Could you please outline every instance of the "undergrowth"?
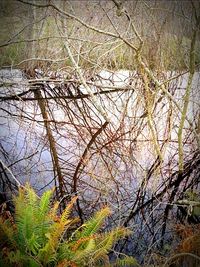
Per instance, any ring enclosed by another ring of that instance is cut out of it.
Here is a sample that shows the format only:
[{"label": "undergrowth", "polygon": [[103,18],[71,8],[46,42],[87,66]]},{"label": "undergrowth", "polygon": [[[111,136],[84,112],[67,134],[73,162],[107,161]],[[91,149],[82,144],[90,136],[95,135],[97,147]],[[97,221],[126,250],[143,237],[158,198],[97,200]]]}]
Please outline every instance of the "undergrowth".
[{"label": "undergrowth", "polygon": [[[29,185],[24,189],[20,189],[18,195],[14,197],[15,212],[13,216],[5,216],[1,215],[0,220],[0,266],[18,266],[16,267],[27,266],[35,267],[44,266],[70,267],[95,266],[138,266],[137,261],[132,257],[127,256],[110,263],[108,255],[116,241],[130,234],[132,232],[126,228],[118,227],[109,231],[99,231],[105,219],[111,212],[109,207],[105,207],[96,213],[94,216],[79,227],[77,225],[77,218],[70,218],[70,212],[77,198],[73,198],[61,214],[59,216],[59,202],[51,203],[51,199],[53,191],[46,191],[40,199]],[[71,229],[75,225],[75,230]]]}]

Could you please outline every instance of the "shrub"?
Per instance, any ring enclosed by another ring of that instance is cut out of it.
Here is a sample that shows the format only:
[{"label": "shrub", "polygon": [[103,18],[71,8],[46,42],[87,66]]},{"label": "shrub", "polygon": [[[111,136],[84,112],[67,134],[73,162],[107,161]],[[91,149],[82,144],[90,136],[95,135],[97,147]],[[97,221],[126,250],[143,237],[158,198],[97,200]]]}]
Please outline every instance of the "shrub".
[{"label": "shrub", "polygon": [[97,212],[93,217],[74,231],[71,226],[75,224],[78,220],[69,218],[70,212],[73,205],[76,200],[75,196],[60,215],[58,215],[59,202],[55,202],[52,206],[51,201],[52,191],[46,191],[40,199],[29,185],[24,189],[20,189],[18,196],[14,197],[15,210],[14,219],[11,215],[6,219],[0,216],[0,237],[1,241],[0,266],[29,266],[33,267],[44,266],[64,266],[68,267],[89,266],[134,266],[138,264],[135,259],[127,256],[112,263],[109,260],[108,253],[112,248],[113,244],[119,239],[131,234],[128,229],[118,227],[108,232],[98,232],[104,220],[110,213],[110,209],[106,207]]}]

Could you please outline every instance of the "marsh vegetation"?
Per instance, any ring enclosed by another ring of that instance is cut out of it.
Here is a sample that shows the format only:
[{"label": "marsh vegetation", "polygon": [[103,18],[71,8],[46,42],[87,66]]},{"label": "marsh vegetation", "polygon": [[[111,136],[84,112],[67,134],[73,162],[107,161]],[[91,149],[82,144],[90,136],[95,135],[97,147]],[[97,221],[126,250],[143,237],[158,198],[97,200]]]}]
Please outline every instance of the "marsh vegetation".
[{"label": "marsh vegetation", "polygon": [[[0,48],[1,52],[0,89],[0,151],[1,225],[13,218],[14,227],[18,227],[12,200],[28,181],[34,189],[38,198],[48,194],[48,190],[55,188],[50,203],[59,202],[58,222],[70,201],[74,200],[74,204],[71,208],[73,218],[78,218],[67,234],[66,239],[62,236],[59,240],[58,250],[66,244],[68,236],[82,228],[94,214],[108,208],[109,214],[104,223],[101,231],[112,233],[113,229],[122,229],[121,239],[116,238],[115,243],[107,234],[108,248],[101,255],[99,263],[95,261],[97,244],[93,235],[76,239],[77,256],[72,250],[67,261],[59,262],[58,258],[54,261],[44,262],[39,254],[45,243],[30,236],[30,246],[24,249],[29,258],[28,262],[35,262],[36,266],[97,266],[105,260],[105,264],[111,264],[126,254],[127,260],[120,261],[121,266],[199,266],[200,253],[199,249],[200,195],[199,179],[200,161],[199,147],[200,143],[200,106],[199,99],[200,75],[199,70],[200,52],[200,6],[198,1],[91,1],[54,1],[2,0],[0,4],[1,8],[1,31]],[[5,259],[13,250],[5,241],[1,247]],[[85,252],[92,262],[88,263],[86,257],[81,258]],[[35,235],[38,228],[31,224]],[[80,263],[73,260],[73,256],[80,259]],[[48,236],[43,237],[47,242]]]}]

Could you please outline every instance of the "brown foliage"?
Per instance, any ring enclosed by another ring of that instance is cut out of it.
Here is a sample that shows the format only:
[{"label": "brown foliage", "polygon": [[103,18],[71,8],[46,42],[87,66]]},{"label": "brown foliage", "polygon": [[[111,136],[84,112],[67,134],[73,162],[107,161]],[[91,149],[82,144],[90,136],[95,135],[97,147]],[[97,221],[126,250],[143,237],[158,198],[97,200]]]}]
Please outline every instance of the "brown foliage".
[{"label": "brown foliage", "polygon": [[[191,253],[195,255],[200,256],[200,224],[194,225],[187,225],[179,224],[175,226],[175,230],[177,235],[180,239],[180,241],[178,245],[175,250],[175,254],[180,253]],[[199,266],[200,262],[195,259],[191,257],[186,255],[186,256],[178,258],[174,266],[185,266],[192,267]]]}]

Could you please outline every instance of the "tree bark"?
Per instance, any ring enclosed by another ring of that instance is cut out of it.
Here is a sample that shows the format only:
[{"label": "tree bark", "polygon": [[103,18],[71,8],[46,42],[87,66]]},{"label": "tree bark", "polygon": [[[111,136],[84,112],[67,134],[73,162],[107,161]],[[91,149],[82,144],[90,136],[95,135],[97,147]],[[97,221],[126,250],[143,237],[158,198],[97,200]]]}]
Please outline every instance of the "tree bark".
[{"label": "tree bark", "polygon": [[44,124],[46,131],[50,147],[50,151],[52,159],[54,171],[56,172],[58,180],[60,195],[62,198],[64,194],[64,181],[63,176],[60,165],[58,157],[58,153],[56,147],[56,142],[53,136],[49,121],[49,118],[47,110],[46,111],[45,101],[42,97],[41,90],[39,89],[37,90],[35,90],[34,93],[35,98],[38,98],[38,104],[40,108],[41,113],[44,121]]}]

